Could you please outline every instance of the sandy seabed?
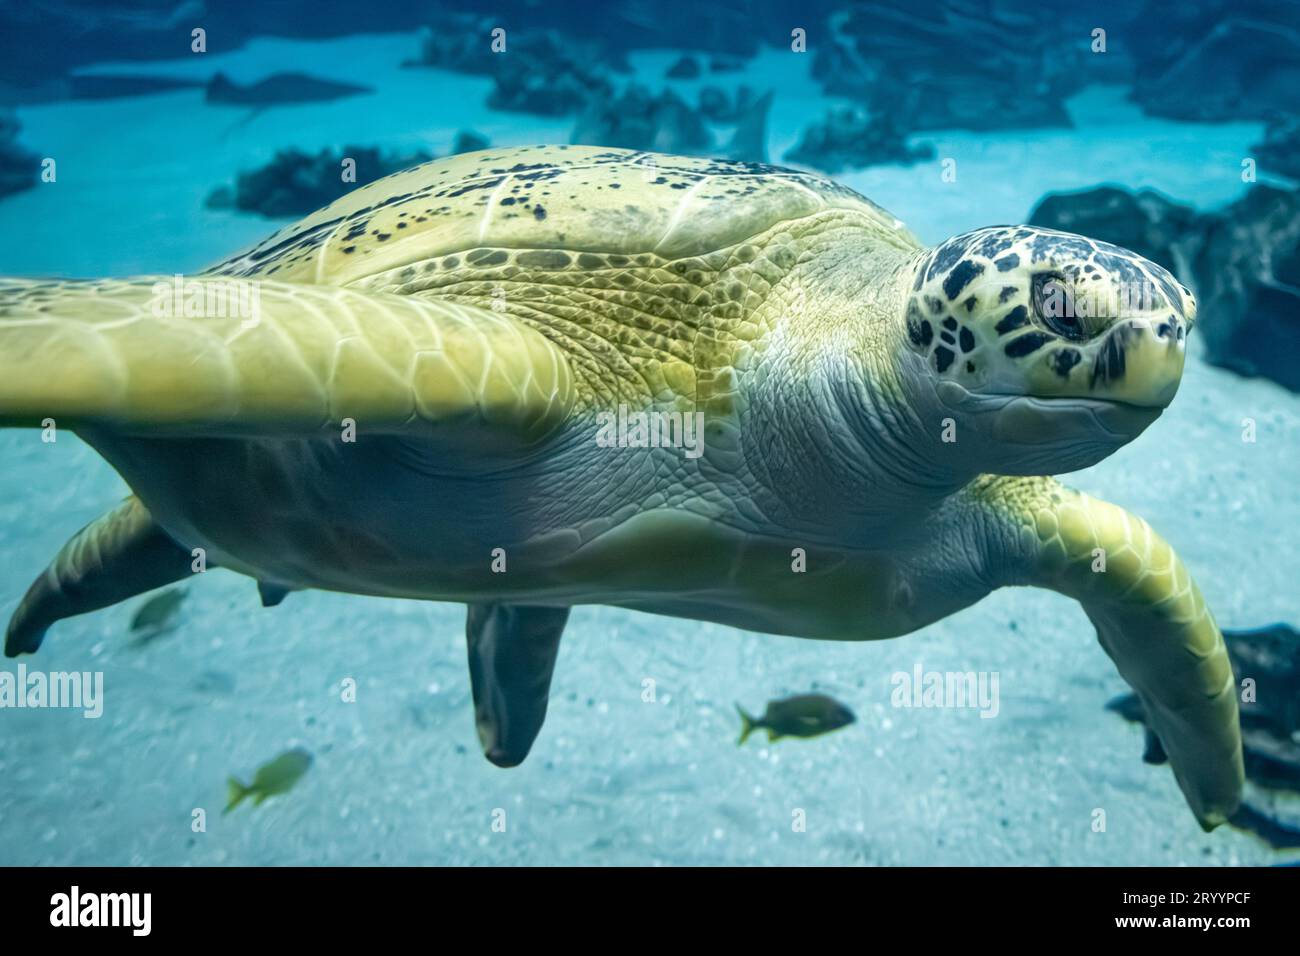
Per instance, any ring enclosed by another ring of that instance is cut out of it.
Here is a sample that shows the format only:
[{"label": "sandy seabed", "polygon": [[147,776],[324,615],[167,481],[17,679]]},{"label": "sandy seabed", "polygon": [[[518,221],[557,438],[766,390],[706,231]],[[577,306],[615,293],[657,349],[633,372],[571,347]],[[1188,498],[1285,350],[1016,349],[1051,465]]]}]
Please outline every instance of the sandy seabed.
[{"label": "sandy seabed", "polygon": [[[304,863],[1262,864],[1290,858],[1235,830],[1201,833],[1167,769],[1143,765],[1141,731],[1102,709],[1124,687],[1077,605],[1048,591],[1002,590],[969,610],[901,640],[856,645],[794,640],[604,608],[575,609],[559,660],[548,721],[528,762],[506,772],[479,756],[465,665],[463,607],[305,591],[263,610],[252,581],[217,569],[192,582],[177,630],[139,648],[126,638],[135,602],[57,624],[29,668],[104,672],[104,716],[52,710],[0,710],[0,864],[277,864]],[[497,144],[567,141],[569,123],[486,110],[487,79],[396,68],[416,50],[414,36],[367,36],[327,42],[258,41],[227,57],[98,67],[104,71],[206,76],[220,68],[244,82],[285,66],[377,87],[377,95],[259,114],[203,105],[201,91],[21,109],[25,143],[58,161],[58,180],[0,202],[0,274],[89,276],[189,272],[271,232],[278,223],[202,207],[207,192],[286,146],[366,145],[446,151],[457,129],[476,128]],[[1137,442],[1069,482],[1141,513],[1178,548],[1225,628],[1296,620],[1300,397],[1205,365],[1195,343],[1178,400]],[[955,132],[926,137],[957,164],[957,182],[941,183],[936,164],[875,168],[840,178],[897,213],[928,243],[979,225],[1023,220],[1044,192],[1114,181],[1212,207],[1240,193],[1239,159],[1259,136],[1258,124],[1202,126],[1144,119],[1115,89],[1092,89],[1071,104],[1079,128],[990,135]],[[72,533],[127,494],[115,472],[70,434],[45,444],[36,430],[0,433],[0,609],[7,617],[30,581]],[[825,739],[736,746],[735,701],[755,710],[767,699],[817,687],[857,711],[859,723]],[[792,55],[770,51],[720,84],[778,88],[769,137],[774,162],[828,102]],[[923,670],[998,672],[1000,712],[891,707],[892,674]],[[313,752],[316,764],[291,795],[221,816],[227,774],[244,774],[291,745]],[[675,52],[634,55],[641,78],[655,86]],[[207,810],[207,832],[192,831],[195,808]],[[1257,441],[1242,442],[1245,418],[1257,422]],[[340,700],[346,679],[356,681],[356,702]],[[1106,811],[1106,832],[1093,832],[1095,809]],[[1273,808],[1296,820],[1294,799]],[[688,95],[705,81],[672,83]]]}]

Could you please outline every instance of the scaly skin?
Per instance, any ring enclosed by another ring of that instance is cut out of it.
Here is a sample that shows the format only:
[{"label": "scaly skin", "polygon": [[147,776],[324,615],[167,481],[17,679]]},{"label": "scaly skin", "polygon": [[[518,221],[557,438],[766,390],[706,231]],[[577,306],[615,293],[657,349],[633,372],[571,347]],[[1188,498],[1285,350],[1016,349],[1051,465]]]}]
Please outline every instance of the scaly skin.
[{"label": "scaly skin", "polygon": [[1103,648],[1141,698],[1152,725],[1168,753],[1179,784],[1198,819],[1207,830],[1227,820],[1239,804],[1244,777],[1235,681],[1220,631],[1188,569],[1166,542],[1143,520],[1114,505],[1064,487],[1049,478],[986,478],[973,483],[970,491],[986,518],[985,570],[993,587],[1005,584],[1049,587],[1079,601],[1096,627]]},{"label": "scaly skin", "polygon": [[[539,728],[565,606],[601,603],[807,637],[859,640],[898,636],[957,611],[1006,583],[1051,587],[1082,601],[1119,669],[1143,695],[1191,808],[1207,828],[1228,817],[1240,796],[1241,762],[1231,675],[1219,633],[1180,561],[1140,520],[1039,478],[996,478],[986,473],[1039,475],[1096,462],[1148,426],[1176,391],[1195,302],[1163,270],[1124,251],[1067,235],[1023,229],[979,230],[925,251],[887,214],[841,187],[792,171],[659,156],[650,175],[628,178],[640,155],[577,148],[474,154],[411,171],[359,190],[200,278],[257,282],[259,320],[157,316],[152,282],[0,283],[0,424],[33,425],[48,417],[77,431],[116,467],[139,497],[143,531],[275,586],[468,602],[479,732],[494,762],[518,763]],[[1065,329],[1040,313],[1038,278],[1050,272],[1110,289],[1139,276],[1160,288],[1153,301]],[[704,453],[598,447],[598,416],[619,408],[704,414]],[[32,633],[87,606],[51,588],[24,603],[12,626],[8,653],[33,650]],[[98,563],[104,577],[123,573],[130,547]],[[547,653],[520,654],[528,633],[546,636]],[[1110,555],[1106,573],[1091,573],[1094,548]],[[111,521],[82,533],[110,542]]]}]

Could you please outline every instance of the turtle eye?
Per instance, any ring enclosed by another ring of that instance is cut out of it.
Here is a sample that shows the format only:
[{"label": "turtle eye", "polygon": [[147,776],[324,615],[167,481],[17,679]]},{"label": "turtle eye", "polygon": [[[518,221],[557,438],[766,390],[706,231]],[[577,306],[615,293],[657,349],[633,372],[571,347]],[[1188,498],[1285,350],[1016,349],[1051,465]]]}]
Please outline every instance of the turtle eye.
[{"label": "turtle eye", "polygon": [[1065,276],[1055,272],[1034,274],[1032,281],[1032,301],[1035,314],[1039,321],[1051,331],[1069,340],[1081,340],[1088,337],[1078,314],[1071,284]]}]

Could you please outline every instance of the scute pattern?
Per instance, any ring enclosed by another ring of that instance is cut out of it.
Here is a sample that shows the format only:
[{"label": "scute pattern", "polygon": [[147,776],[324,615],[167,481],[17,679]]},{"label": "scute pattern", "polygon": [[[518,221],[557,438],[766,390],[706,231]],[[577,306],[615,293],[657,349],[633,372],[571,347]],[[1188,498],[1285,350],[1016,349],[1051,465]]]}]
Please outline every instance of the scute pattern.
[{"label": "scute pattern", "polygon": [[866,229],[899,246],[914,247],[917,242],[898,220],[853,190],[813,174],[769,165],[580,146],[534,146],[476,152],[434,161],[364,186],[240,254],[211,267],[215,273],[340,284],[400,266],[478,248],[545,249],[630,255],[649,252],[672,258],[710,253],[762,232],[777,223],[831,209],[854,210]]},{"label": "scute pattern", "polygon": [[[568,416],[577,398],[568,359],[542,336],[493,312],[455,303],[266,281],[259,283],[256,319],[158,314],[155,282],[135,280],[40,282],[5,280],[0,281],[0,406],[6,423],[34,423],[48,416],[70,423],[86,419],[128,427],[175,428],[216,434],[305,433],[352,418],[360,428],[390,433],[421,424],[439,426],[469,422],[510,429],[524,441],[542,436]],[[51,375],[36,355],[59,355],[59,375]]]},{"label": "scute pattern", "polygon": [[1142,519],[1114,505],[1064,487],[1052,479],[981,477],[971,488],[992,516],[991,540],[1006,550],[1000,563],[1011,571],[1007,583],[1045,585],[1079,600],[1096,627],[1099,640],[1124,677],[1141,696],[1190,806],[1206,830],[1226,821],[1239,804],[1244,776],[1233,674],[1220,631],[1189,571],[1167,542]]}]

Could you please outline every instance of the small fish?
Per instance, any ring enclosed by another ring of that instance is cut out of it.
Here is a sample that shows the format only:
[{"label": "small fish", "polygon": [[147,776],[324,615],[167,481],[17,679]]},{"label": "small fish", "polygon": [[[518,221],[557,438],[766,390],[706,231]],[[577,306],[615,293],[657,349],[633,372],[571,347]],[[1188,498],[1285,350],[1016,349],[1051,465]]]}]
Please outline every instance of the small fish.
[{"label": "small fish", "polygon": [[257,769],[250,785],[245,785],[233,776],[228,778],[228,803],[223,813],[228,813],[247,797],[252,796],[255,807],[271,796],[288,792],[308,770],[312,762],[312,755],[299,747],[283,753]]},{"label": "small fish", "polygon": [[769,742],[785,737],[809,738],[825,734],[853,723],[856,717],[848,707],[828,696],[817,694],[808,694],[769,702],[762,717],[757,720],[737,704],[737,709],[742,721],[742,729],[738,744],[742,746],[754,730],[767,729]]},{"label": "small fish", "polygon": [[186,595],[185,588],[171,588],[156,595],[145,602],[133,616],[130,626],[131,633],[150,632],[160,632],[171,623]]}]

